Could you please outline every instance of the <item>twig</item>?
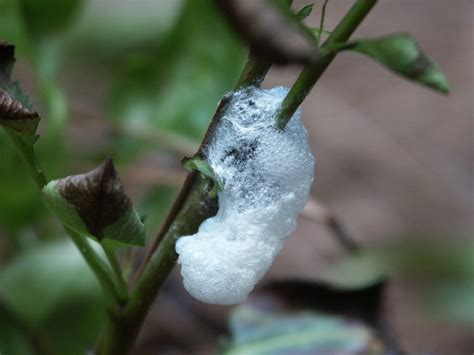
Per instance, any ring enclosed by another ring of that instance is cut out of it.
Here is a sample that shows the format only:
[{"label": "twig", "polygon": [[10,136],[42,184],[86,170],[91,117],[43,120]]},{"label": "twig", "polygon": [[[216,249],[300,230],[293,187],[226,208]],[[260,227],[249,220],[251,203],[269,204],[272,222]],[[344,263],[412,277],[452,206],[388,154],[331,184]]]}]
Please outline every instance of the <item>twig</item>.
[{"label": "twig", "polygon": [[[76,246],[96,276],[103,289],[107,299],[108,299],[110,309],[115,311],[115,305],[120,298],[115,286],[110,277],[108,268],[104,262],[96,253],[87,241],[84,236],[80,235],[63,225],[64,229]],[[19,155],[26,165],[31,176],[35,182],[40,192],[47,183],[47,180],[36,158],[34,150],[32,146],[25,143],[25,141],[15,132],[10,129],[5,127],[6,132],[14,144]]]},{"label": "twig", "polygon": [[120,303],[125,304],[128,300],[128,286],[126,282],[121,268],[114,251],[112,247],[108,245],[106,241],[100,243],[105,254],[108,260],[114,274]]},{"label": "twig", "polygon": [[319,32],[318,33],[317,44],[319,45],[321,38],[322,35],[324,31],[324,27],[326,8],[329,0],[325,0],[323,5],[322,8],[320,20]]},{"label": "twig", "polygon": [[332,61],[337,54],[333,51],[325,51],[326,48],[330,48],[333,44],[346,42],[370,11],[378,0],[357,0],[345,16],[337,26],[322,46],[320,52],[320,56],[312,63],[305,66],[296,81],[283,101],[276,119],[276,127],[283,130],[296,110],[300,105]]},{"label": "twig", "polygon": [[[209,198],[208,193],[212,184],[195,172],[190,172],[180,193],[162,229],[152,245],[138,276],[135,286],[132,291],[129,302],[121,314],[109,323],[100,351],[101,355],[122,355],[130,353],[147,313],[159,290],[175,264],[177,256],[175,249],[176,240],[183,235],[194,234],[202,222],[216,212],[216,201]],[[277,120],[279,129],[283,129],[290,118],[335,56],[336,55],[321,55],[312,65],[306,66],[284,100]],[[329,37],[326,43],[345,42],[374,5],[377,0],[358,0]],[[251,53],[249,60],[235,88],[237,90],[246,86],[259,84],[269,69],[269,64],[260,62],[256,56]],[[200,151],[208,144],[220,119],[220,114],[227,106],[228,98],[224,97],[220,104],[201,145]]]},{"label": "twig", "polygon": [[327,227],[336,239],[344,248],[348,253],[354,253],[360,250],[360,247],[353,237],[351,237],[344,225],[334,213],[315,199],[310,198],[302,212],[302,216],[316,221]]},{"label": "twig", "polygon": [[[119,317],[109,323],[103,341],[100,345],[100,354],[107,355],[113,355],[128,354],[133,346],[149,308],[166,278],[176,263],[177,256],[175,250],[176,240],[183,235],[194,234],[203,221],[217,212],[217,200],[209,198],[208,193],[212,187],[212,183],[205,179],[198,173],[194,171],[189,173],[177,198],[162,228],[150,247],[149,251],[137,275],[136,282],[131,293],[129,302]],[[255,54],[251,51],[248,61],[234,89],[238,90],[248,86],[259,86],[269,69],[270,64],[259,61]],[[224,110],[229,102],[229,97],[224,96],[219,105],[199,149],[201,152],[209,142]]]}]

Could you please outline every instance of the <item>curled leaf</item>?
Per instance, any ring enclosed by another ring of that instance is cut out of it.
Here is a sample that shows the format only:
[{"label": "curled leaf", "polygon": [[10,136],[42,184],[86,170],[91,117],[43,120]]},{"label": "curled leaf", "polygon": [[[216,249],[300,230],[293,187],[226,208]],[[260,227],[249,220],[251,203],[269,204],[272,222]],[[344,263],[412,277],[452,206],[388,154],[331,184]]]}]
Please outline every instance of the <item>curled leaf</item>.
[{"label": "curled leaf", "polygon": [[[254,52],[267,61],[278,64],[299,63],[307,63],[313,60],[317,51],[317,47],[313,40],[311,35],[307,32],[297,17],[290,12],[289,9],[282,6],[273,1],[235,0],[215,0],[230,22],[243,39],[248,42]],[[310,11],[310,7],[303,10],[303,16]]]},{"label": "curled leaf", "polygon": [[0,42],[0,126],[8,127],[19,133],[26,133],[27,135],[34,136],[40,119],[39,115],[34,111],[28,99],[27,95],[23,94],[18,83],[11,83],[11,72],[14,62],[14,47],[5,42]]},{"label": "curled leaf", "polygon": [[39,115],[35,112],[22,105],[22,103],[16,100],[7,92],[1,89],[0,90],[0,125],[6,127],[10,128],[18,132],[24,132],[33,134],[35,133],[40,119]]},{"label": "curled leaf", "polygon": [[66,226],[78,232],[96,237],[98,240],[109,239],[133,245],[145,245],[145,235],[144,226],[133,206],[131,201],[124,190],[111,159],[107,159],[97,168],[87,173],[67,177],[62,179],[51,181],[43,190],[43,196],[46,204],[59,218]]},{"label": "curled leaf", "polygon": [[378,38],[358,40],[356,41],[336,46],[336,50],[352,50],[366,55],[404,77],[431,88],[442,93],[449,93],[450,87],[447,79],[431,58],[424,53],[414,39],[409,34],[394,34]]}]

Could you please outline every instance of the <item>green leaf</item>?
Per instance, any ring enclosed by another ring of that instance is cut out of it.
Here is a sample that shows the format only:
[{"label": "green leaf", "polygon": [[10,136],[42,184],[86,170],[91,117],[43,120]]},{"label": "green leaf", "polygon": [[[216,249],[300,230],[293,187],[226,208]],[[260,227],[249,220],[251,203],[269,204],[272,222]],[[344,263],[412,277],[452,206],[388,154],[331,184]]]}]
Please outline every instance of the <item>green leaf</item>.
[{"label": "green leaf", "polygon": [[[98,281],[74,245],[67,238],[60,241],[42,245],[23,254],[4,267],[0,273],[0,300],[21,323],[27,328],[29,334],[42,338],[48,346],[53,348],[55,354],[84,354],[86,348],[94,344],[105,320],[105,300]],[[13,352],[12,355],[23,354],[20,352]],[[0,331],[0,339],[5,334]]]},{"label": "green leaf", "polygon": [[311,13],[313,9],[314,5],[314,4],[315,3],[304,6],[296,15],[297,19],[301,21],[302,21],[308,17]]},{"label": "green leaf", "polygon": [[81,6],[83,2],[82,0],[66,0],[62,1],[50,0],[44,0],[40,1],[34,0],[19,0],[20,10],[26,26],[31,36],[48,35],[62,31],[71,24],[74,18]]},{"label": "green leaf", "polygon": [[325,29],[321,30],[319,27],[312,27],[308,28],[313,32],[313,34],[317,36],[317,34],[318,36],[320,31],[323,34],[327,35],[331,35],[332,33],[331,31],[323,30]]},{"label": "green leaf", "polygon": [[4,130],[0,128],[0,165],[2,168],[0,170],[0,196],[0,223],[9,233],[13,238],[23,229],[31,227],[37,221],[39,216],[45,214],[45,209],[38,196],[37,188],[25,167],[19,160],[18,154],[9,140]]},{"label": "green leaf", "polygon": [[471,304],[474,297],[474,244],[469,241],[461,242],[450,236],[445,238],[446,242],[432,240],[429,244],[422,244],[412,241],[416,238],[409,238],[410,242],[388,245],[361,252],[345,258],[330,268],[325,275],[325,279],[341,287],[350,288],[359,287],[378,279],[385,275],[395,275],[399,279],[415,283],[419,294],[423,299],[425,310],[429,316],[435,315],[466,323],[474,324],[474,310]]},{"label": "green leaf", "polygon": [[[187,141],[199,142],[204,134],[215,110],[216,102],[234,85],[245,62],[245,52],[242,45],[217,10],[211,0],[188,0],[183,3],[182,10],[174,25],[161,40],[155,40],[147,45],[137,45],[137,50],[132,53],[127,49],[117,60],[121,71],[109,74],[116,78],[111,95],[110,116],[129,127],[136,128],[140,131],[148,131],[151,135],[155,131],[182,137]],[[145,141],[127,135],[123,134],[116,136],[114,151],[121,157],[131,157],[150,146]]]},{"label": "green leaf", "polygon": [[212,198],[216,196],[218,191],[222,191],[222,187],[213,169],[205,159],[198,155],[191,158],[184,158],[182,161],[183,166],[190,171],[197,171],[201,173],[205,177],[213,181],[214,186],[208,195]]},{"label": "green leaf", "polygon": [[303,281],[291,280],[272,283],[252,294],[246,303],[238,307],[232,312],[229,323],[231,338],[221,353],[226,355],[249,354],[257,355],[324,354],[341,354],[341,355],[398,353],[395,346],[390,342],[382,329],[378,329],[378,323],[381,319],[379,307],[383,293],[384,282],[374,284],[367,287],[353,290],[346,290],[332,287],[328,285]]},{"label": "green leaf", "polygon": [[44,202],[52,212],[56,214],[62,223],[66,226],[81,234],[96,237],[99,241],[107,239],[133,245],[143,246],[145,242],[145,228],[137,213],[133,207],[130,199],[125,193],[111,160],[107,159],[97,168],[87,173],[68,177],[50,182],[42,191]]},{"label": "green leaf", "polygon": [[27,355],[32,354],[32,350],[28,341],[24,327],[18,323],[14,316],[0,304],[0,354],[5,355]]},{"label": "green leaf", "polygon": [[338,49],[355,51],[366,55],[380,63],[400,75],[411,80],[445,94],[450,92],[450,87],[447,79],[431,58],[424,53],[414,39],[408,34],[394,34],[383,37],[373,39],[359,40],[345,44],[340,45]]},{"label": "green leaf", "polygon": [[90,297],[101,298],[102,293],[96,278],[72,243],[66,240],[60,242],[50,243],[31,250],[23,254],[12,262],[4,267],[0,274],[0,299],[21,319],[32,326],[39,325],[50,317],[60,305],[64,305],[72,299],[77,300]]}]

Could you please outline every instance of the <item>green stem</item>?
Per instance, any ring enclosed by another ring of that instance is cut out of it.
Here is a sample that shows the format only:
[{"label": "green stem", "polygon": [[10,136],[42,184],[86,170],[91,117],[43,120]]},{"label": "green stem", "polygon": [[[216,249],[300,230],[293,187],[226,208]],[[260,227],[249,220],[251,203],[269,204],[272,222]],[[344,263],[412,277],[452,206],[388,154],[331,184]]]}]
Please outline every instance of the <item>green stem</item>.
[{"label": "green stem", "polygon": [[[120,299],[119,294],[116,289],[110,278],[107,266],[92,248],[84,237],[69,229],[65,226],[63,226],[81,253],[91,269],[92,269],[100,283],[107,297],[114,303]],[[47,180],[38,163],[32,144],[25,142],[21,135],[10,129],[5,127],[6,132],[12,141],[18,153],[28,169],[40,192],[47,183]]]},{"label": "green stem", "polygon": [[20,135],[11,129],[4,126],[6,132],[13,143],[33,179],[40,190],[47,184],[47,180],[39,165],[32,145],[26,144]]},{"label": "green stem", "polygon": [[[177,256],[175,249],[175,245],[178,238],[184,235],[194,234],[204,220],[212,216],[216,211],[215,200],[211,200],[208,194],[212,184],[195,172],[190,172],[178,197],[162,229],[152,245],[132,291],[129,302],[118,316],[111,319],[102,340],[99,353],[103,355],[124,355],[130,353],[149,309],[164,282],[176,263]],[[326,55],[318,59],[315,63],[304,69],[302,73],[284,101],[279,115],[283,129],[289,119],[322,73],[330,63],[334,56]],[[377,0],[358,0],[327,40],[326,43],[340,42],[347,40],[373,6]],[[269,64],[261,62],[251,51],[248,62],[235,88],[237,90],[250,85],[259,85],[263,79],[269,68]],[[219,106],[201,146],[200,151],[207,145],[221,116],[221,113],[228,103],[228,98],[224,97]]]},{"label": "green stem", "polygon": [[123,274],[121,268],[114,251],[112,247],[111,247],[105,243],[100,243],[114,273],[118,294],[121,304],[125,304],[128,300],[129,295],[128,294],[128,287]]},{"label": "green stem", "polygon": [[337,54],[333,51],[325,51],[325,49],[330,48],[332,44],[346,42],[374,6],[377,0],[357,0],[345,16],[337,26],[322,46],[320,52],[320,57],[313,62],[304,67],[302,71],[282,103],[276,121],[277,129],[284,129],[289,120],[330,64]]},{"label": "green stem", "polygon": [[[150,250],[138,275],[136,283],[131,293],[129,302],[120,315],[114,318],[110,318],[108,326],[100,345],[100,355],[118,355],[130,353],[141,328],[142,324],[149,309],[164,282],[176,263],[177,257],[175,250],[175,244],[178,238],[184,235],[194,234],[204,220],[216,213],[217,205],[215,199],[208,198],[212,184],[198,173],[190,172],[159,234],[151,246]],[[248,86],[258,86],[262,81],[270,67],[270,63],[262,63],[251,51],[246,65],[241,76],[233,89],[238,90]],[[225,97],[221,102],[211,123],[200,147],[200,152],[209,143],[215,128],[228,101]]]},{"label": "green stem", "polygon": [[235,86],[234,90],[239,90],[245,87],[252,86],[259,86],[264,79],[271,65],[269,62],[260,60],[252,49],[249,54],[249,58],[237,83]]},{"label": "green stem", "polygon": [[163,235],[159,237],[160,241],[157,249],[151,256],[136,283],[130,296],[130,300],[120,315],[109,322],[105,337],[101,345],[100,354],[105,355],[120,355],[130,353],[146,315],[159,290],[176,263],[177,257],[175,250],[175,244],[178,238],[184,235],[194,234],[202,222],[216,212],[216,201],[209,198],[208,194],[213,184],[207,179],[202,177],[199,173],[191,172],[183,188],[186,196],[172,222],[170,226],[164,230]]},{"label": "green stem", "polygon": [[111,279],[109,270],[106,264],[93,249],[85,237],[64,226],[65,230],[72,240],[86,261],[88,265],[93,271],[102,287],[109,305],[110,311],[114,312],[118,312],[117,306],[120,300],[120,295]]}]

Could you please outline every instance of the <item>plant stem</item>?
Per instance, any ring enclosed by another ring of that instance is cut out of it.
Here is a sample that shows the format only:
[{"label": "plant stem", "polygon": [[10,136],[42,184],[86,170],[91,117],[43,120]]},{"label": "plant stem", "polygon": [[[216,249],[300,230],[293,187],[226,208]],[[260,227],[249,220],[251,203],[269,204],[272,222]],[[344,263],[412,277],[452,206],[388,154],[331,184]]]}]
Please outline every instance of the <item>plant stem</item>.
[{"label": "plant stem", "polygon": [[117,307],[120,301],[120,296],[110,276],[110,273],[106,264],[93,249],[85,237],[64,226],[65,231],[70,237],[91,269],[92,269],[100,284],[101,285],[107,300],[110,312],[116,312],[118,311]]},{"label": "plant stem", "polygon": [[[88,264],[95,274],[105,293],[111,304],[115,304],[120,298],[115,286],[111,280],[107,266],[92,248],[83,235],[80,235],[63,225],[64,229],[71,238]],[[35,182],[40,192],[47,183],[47,180],[37,160],[32,144],[28,143],[17,133],[9,128],[3,127],[12,141],[19,155],[26,165],[31,176]]]},{"label": "plant stem", "polygon": [[[159,234],[152,245],[138,276],[135,286],[132,291],[129,302],[118,316],[110,320],[99,351],[100,355],[122,355],[129,354],[134,344],[146,315],[158,292],[176,262],[177,257],[175,249],[175,245],[178,238],[184,235],[194,234],[202,222],[216,213],[216,201],[209,198],[208,194],[213,184],[196,172],[190,172]],[[279,113],[278,126],[283,128],[321,75],[333,59],[336,54],[327,54],[320,57],[312,64],[305,68],[283,102]],[[377,0],[358,0],[329,37],[323,46],[333,43],[346,41],[374,5]],[[262,63],[251,50],[248,62],[234,90],[238,90],[251,85],[259,85],[270,67],[269,63]],[[229,101],[229,97],[224,96],[211,123],[202,143],[198,153],[204,149],[212,137],[216,126],[220,119],[221,115]]]},{"label": "plant stem", "polygon": [[191,172],[185,185],[186,191],[186,197],[173,222],[160,240],[159,247],[151,256],[131,293],[129,302],[125,307],[122,313],[116,317],[110,319],[99,353],[103,355],[120,355],[130,353],[146,315],[158,292],[172,269],[176,265],[177,256],[175,250],[175,243],[179,237],[195,233],[200,224],[207,218],[215,213],[217,209],[216,201],[209,198],[208,193],[212,187],[212,182],[195,172]]},{"label": "plant stem", "polygon": [[5,130],[18,152],[21,158],[25,164],[31,176],[36,184],[40,190],[47,184],[47,180],[38,163],[34,150],[32,146],[25,143],[21,136],[10,128],[4,127]]},{"label": "plant stem", "polygon": [[333,51],[325,51],[325,49],[330,48],[333,44],[346,42],[355,30],[374,6],[377,0],[357,0],[353,5],[322,46],[320,52],[320,57],[313,62],[304,67],[304,68],[280,106],[279,112],[276,121],[277,128],[283,130],[286,125],[300,105],[332,61],[337,54]]},{"label": "plant stem", "polygon": [[234,89],[236,91],[245,87],[250,86],[259,86],[264,79],[271,65],[269,62],[259,59],[252,49],[249,54],[249,58],[237,83]]},{"label": "plant stem", "polygon": [[[145,317],[159,290],[176,263],[177,257],[175,250],[175,243],[179,237],[195,233],[203,221],[217,212],[217,199],[211,199],[208,194],[213,184],[198,173],[194,171],[189,172],[181,190],[160,232],[152,244],[141,268],[138,273],[137,280],[131,293],[129,302],[120,315],[110,319],[104,338],[100,345],[100,355],[116,355],[127,354],[131,351],[140,330]],[[246,65],[234,88],[234,92],[248,86],[258,86],[262,81],[270,67],[270,63],[262,63],[251,51]],[[229,96],[224,96],[219,105],[201,145],[198,152],[202,152],[212,137],[216,126],[229,100]]]},{"label": "plant stem", "polygon": [[128,287],[121,268],[114,251],[113,248],[105,243],[101,243],[102,248],[105,254],[114,273],[119,299],[121,304],[125,304],[128,300]]}]

